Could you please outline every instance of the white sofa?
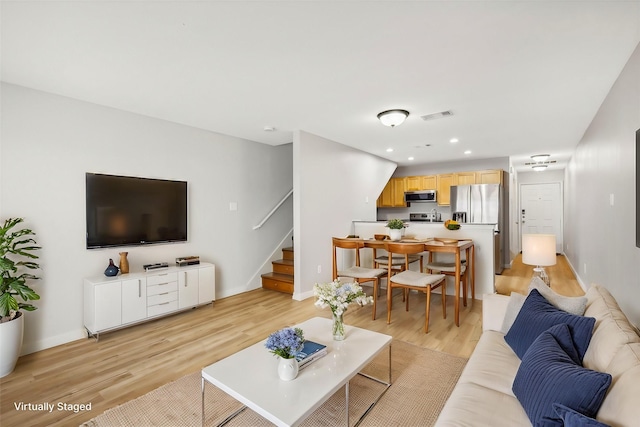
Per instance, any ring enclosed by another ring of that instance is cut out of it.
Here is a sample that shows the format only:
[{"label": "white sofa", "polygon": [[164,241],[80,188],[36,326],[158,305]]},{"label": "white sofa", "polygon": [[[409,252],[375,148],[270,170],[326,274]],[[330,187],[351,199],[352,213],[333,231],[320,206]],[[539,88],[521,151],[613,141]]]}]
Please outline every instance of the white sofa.
[{"label": "white sofa", "polygon": [[[483,296],[483,333],[461,376],[437,421],[435,426],[510,426],[530,426],[531,422],[512,390],[512,385],[521,361],[505,341],[503,320],[508,310],[513,312],[513,304],[509,306],[510,297],[495,294]],[[586,309],[583,316],[594,317],[596,321],[591,340],[584,356],[583,364],[585,368],[608,373],[612,376],[612,381],[596,417],[598,421],[614,427],[630,426],[640,426],[640,337],[609,292],[601,286],[594,285],[586,293]]]}]

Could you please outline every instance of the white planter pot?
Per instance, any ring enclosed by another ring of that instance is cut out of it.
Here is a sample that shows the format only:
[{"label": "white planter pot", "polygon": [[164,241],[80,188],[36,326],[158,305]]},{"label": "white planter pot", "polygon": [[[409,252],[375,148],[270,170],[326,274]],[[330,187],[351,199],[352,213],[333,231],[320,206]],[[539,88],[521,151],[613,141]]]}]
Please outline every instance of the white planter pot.
[{"label": "white planter pot", "polygon": [[299,366],[298,361],[294,358],[286,359],[279,357],[278,374],[281,380],[288,381],[295,379],[297,375],[299,370]]},{"label": "white planter pot", "polygon": [[390,229],[389,232],[389,236],[392,241],[397,241],[401,240],[403,231],[403,229]]},{"label": "white planter pot", "polygon": [[24,320],[24,314],[20,313],[18,317],[11,321],[4,323],[0,323],[0,378],[7,376],[14,370],[16,363],[20,355],[23,340]]}]

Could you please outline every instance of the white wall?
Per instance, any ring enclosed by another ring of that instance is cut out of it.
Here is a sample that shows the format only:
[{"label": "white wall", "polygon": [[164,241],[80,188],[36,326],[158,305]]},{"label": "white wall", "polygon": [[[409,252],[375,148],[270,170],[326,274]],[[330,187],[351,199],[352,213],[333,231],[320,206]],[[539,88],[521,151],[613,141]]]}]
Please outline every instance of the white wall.
[{"label": "white wall", "polygon": [[[200,255],[201,260],[216,263],[217,298],[242,292],[259,286],[259,274],[272,252],[289,233],[293,222],[293,203],[290,198],[262,229],[251,230],[292,187],[292,145],[273,147],[8,84],[2,84],[2,124],[0,152],[0,218],[25,217],[27,226],[37,232],[37,241],[43,248],[40,259],[42,279],[33,285],[43,298],[36,303],[38,310],[26,315],[24,354],[83,337],[82,278],[102,274],[110,257],[117,261],[119,249],[85,250],[85,172],[94,172],[182,180],[188,181],[189,213],[189,239],[187,243],[128,248],[131,270],[142,269],[143,264],[161,261],[174,262],[177,256]],[[229,202],[238,202],[238,211],[229,211]]]},{"label": "white wall", "polygon": [[[635,176],[636,172],[635,157],[635,132],[640,126],[640,44],[631,57],[585,133],[566,169],[565,178],[565,253],[584,285],[598,283],[608,288],[632,322],[640,326],[640,250],[635,245],[635,221],[640,212],[636,212]],[[610,194],[614,194],[614,207],[609,204]]]},{"label": "white wall", "polygon": [[392,174],[396,167],[395,163],[303,131],[296,131],[294,135],[293,149],[294,167],[294,244],[295,284],[294,299],[303,299],[312,295],[314,283],[332,281],[332,248],[331,237],[337,236],[345,237],[352,232],[352,220],[376,220],[376,200]]}]

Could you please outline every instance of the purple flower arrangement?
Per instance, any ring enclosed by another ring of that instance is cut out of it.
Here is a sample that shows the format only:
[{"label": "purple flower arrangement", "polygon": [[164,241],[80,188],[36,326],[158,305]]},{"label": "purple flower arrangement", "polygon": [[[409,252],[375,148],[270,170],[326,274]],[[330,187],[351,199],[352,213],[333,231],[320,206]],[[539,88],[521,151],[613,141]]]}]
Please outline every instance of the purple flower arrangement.
[{"label": "purple flower arrangement", "polygon": [[299,351],[303,348],[304,340],[303,331],[299,328],[285,328],[270,334],[265,343],[265,347],[272,353],[283,358],[288,359],[294,358]]}]

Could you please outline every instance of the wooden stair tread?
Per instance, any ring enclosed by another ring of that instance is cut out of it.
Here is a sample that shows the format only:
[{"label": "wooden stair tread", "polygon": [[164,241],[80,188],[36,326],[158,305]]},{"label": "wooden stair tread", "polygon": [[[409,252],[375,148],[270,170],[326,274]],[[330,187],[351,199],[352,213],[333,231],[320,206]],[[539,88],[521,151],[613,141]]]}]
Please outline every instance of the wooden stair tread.
[{"label": "wooden stair tread", "polygon": [[276,264],[288,265],[292,266],[294,265],[294,261],[289,259],[279,259],[281,260],[276,260],[271,263]]},{"label": "wooden stair tread", "polygon": [[294,276],[292,275],[283,274],[279,273],[269,272],[270,273],[265,273],[260,276],[263,278],[272,279],[285,282],[293,283],[294,279]]}]

